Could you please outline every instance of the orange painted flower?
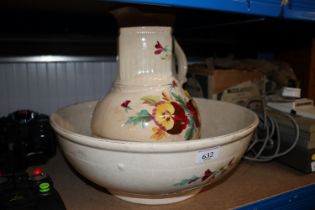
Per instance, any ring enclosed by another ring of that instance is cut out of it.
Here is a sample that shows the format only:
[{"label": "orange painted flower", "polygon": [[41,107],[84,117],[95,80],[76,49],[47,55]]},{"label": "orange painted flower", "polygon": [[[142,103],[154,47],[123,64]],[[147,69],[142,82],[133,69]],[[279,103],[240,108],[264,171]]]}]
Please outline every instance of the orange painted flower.
[{"label": "orange painted flower", "polygon": [[152,130],[154,133],[151,137],[152,139],[159,140],[163,139],[166,135],[166,132],[160,128],[158,127],[153,127]]},{"label": "orange painted flower", "polygon": [[169,94],[165,91],[162,92],[163,100],[168,101],[172,101],[171,95],[170,97]]}]

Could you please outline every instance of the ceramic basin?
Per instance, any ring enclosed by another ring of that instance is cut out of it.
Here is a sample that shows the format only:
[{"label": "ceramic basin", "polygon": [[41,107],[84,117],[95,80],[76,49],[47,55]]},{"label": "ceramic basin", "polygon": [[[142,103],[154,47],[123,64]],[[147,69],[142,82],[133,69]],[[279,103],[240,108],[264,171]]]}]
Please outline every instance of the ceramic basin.
[{"label": "ceramic basin", "polygon": [[90,124],[92,113],[97,101],[86,102],[68,106],[53,113],[51,117],[51,124],[55,131],[65,156],[75,169],[86,178],[105,188],[115,196],[130,202],[145,204],[164,204],[178,202],[189,198],[195,195],[205,186],[215,182],[230,172],[239,162],[247,148],[254,131],[258,124],[258,118],[253,112],[247,109],[233,104],[204,99],[196,99],[202,117],[202,138],[197,140],[170,142],[147,142],[123,141],[91,137]]}]

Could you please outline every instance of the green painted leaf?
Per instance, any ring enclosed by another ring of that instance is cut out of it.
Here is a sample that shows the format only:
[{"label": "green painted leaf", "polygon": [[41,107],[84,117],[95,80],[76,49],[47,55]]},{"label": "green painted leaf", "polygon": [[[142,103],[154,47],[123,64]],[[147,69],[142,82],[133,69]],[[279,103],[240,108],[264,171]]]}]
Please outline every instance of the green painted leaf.
[{"label": "green painted leaf", "polygon": [[194,121],[192,117],[189,117],[189,122],[188,127],[185,133],[185,136],[184,136],[186,140],[190,140],[192,139],[195,127],[194,125]]},{"label": "green painted leaf", "polygon": [[175,99],[179,104],[180,102],[181,107],[182,105],[184,109],[186,106],[185,100],[179,95],[174,92],[171,92],[171,94]]},{"label": "green painted leaf", "polygon": [[187,140],[191,140],[193,136],[193,130],[195,130],[191,127],[190,127],[186,130],[185,135],[185,139]]},{"label": "green painted leaf", "polygon": [[148,104],[153,106],[158,102],[160,101],[160,96],[145,96],[141,98],[141,101],[142,99],[144,104]]},{"label": "green painted leaf", "polygon": [[125,108],[125,112],[128,113],[129,110],[132,110],[132,108],[130,108],[129,106]]},{"label": "green painted leaf", "polygon": [[193,177],[186,179],[184,179],[174,185],[177,186],[182,186],[193,183],[194,182],[198,180],[199,178],[200,180],[200,177],[194,176]]},{"label": "green painted leaf", "polygon": [[167,44],[163,49],[163,51],[168,52],[169,50],[170,52],[169,47]]},{"label": "green painted leaf", "polygon": [[152,117],[151,115],[148,111],[143,109],[144,110],[142,110],[135,115],[137,116],[133,116],[129,117],[126,123],[127,124],[131,124],[136,125],[141,124],[141,125],[143,128],[146,127],[146,123],[150,121],[151,119],[152,121]]}]

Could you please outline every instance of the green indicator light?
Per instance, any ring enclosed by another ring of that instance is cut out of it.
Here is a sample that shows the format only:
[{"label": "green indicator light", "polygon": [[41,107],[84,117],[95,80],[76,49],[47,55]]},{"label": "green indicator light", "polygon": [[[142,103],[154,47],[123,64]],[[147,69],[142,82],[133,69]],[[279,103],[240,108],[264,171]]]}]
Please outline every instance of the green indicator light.
[{"label": "green indicator light", "polygon": [[44,182],[40,184],[39,187],[39,191],[42,192],[46,192],[50,191],[50,184],[48,182]]}]

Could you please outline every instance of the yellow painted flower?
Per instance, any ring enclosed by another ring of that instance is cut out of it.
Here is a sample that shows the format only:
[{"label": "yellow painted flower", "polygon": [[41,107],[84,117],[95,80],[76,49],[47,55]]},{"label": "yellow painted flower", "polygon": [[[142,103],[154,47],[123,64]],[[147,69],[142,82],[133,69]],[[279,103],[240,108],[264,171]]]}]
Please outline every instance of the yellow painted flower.
[{"label": "yellow painted flower", "polygon": [[180,133],[186,128],[189,121],[183,108],[177,103],[173,101],[172,102],[168,101],[162,101],[158,103],[157,103],[155,108],[153,111],[152,115],[153,119],[158,126],[165,131],[170,134],[175,135],[173,134],[178,134]]},{"label": "yellow painted flower", "polygon": [[162,102],[158,104],[157,104],[153,114],[155,122],[166,130],[172,129],[174,125],[174,121],[172,117],[172,116],[175,111],[175,109],[173,105],[169,102]]}]

